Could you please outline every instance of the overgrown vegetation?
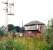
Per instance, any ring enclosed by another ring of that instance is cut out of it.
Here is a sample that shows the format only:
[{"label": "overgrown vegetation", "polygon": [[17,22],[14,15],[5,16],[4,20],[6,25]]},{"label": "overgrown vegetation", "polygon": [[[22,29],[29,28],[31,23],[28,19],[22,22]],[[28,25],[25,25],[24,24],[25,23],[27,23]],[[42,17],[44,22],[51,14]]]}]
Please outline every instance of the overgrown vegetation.
[{"label": "overgrown vegetation", "polygon": [[48,25],[46,31],[46,42],[47,40],[49,50],[53,50],[53,19],[52,19],[48,21]]},{"label": "overgrown vegetation", "polygon": [[[53,50],[53,19],[52,19],[48,22],[47,29],[46,28],[45,37],[46,39],[43,39],[43,40],[39,39],[35,37],[15,37],[15,38],[11,38],[11,35],[10,38],[7,35],[10,33],[6,33],[3,29],[0,28],[0,38],[2,37],[2,39],[0,40],[0,50]],[[11,32],[12,31],[12,32],[16,32],[16,31],[19,32],[20,31],[20,28],[19,27],[16,27],[12,25],[9,26],[9,31]],[[6,35],[6,36],[3,35]],[[17,28],[15,29],[15,28]],[[3,38],[5,38],[3,39]],[[6,37],[7,36],[7,37]]]},{"label": "overgrown vegetation", "polygon": [[0,50],[42,50],[46,49],[47,45],[46,42],[36,39],[38,38],[33,38],[27,37],[29,38],[21,37],[20,38],[18,37],[14,39],[11,39],[0,41]]}]

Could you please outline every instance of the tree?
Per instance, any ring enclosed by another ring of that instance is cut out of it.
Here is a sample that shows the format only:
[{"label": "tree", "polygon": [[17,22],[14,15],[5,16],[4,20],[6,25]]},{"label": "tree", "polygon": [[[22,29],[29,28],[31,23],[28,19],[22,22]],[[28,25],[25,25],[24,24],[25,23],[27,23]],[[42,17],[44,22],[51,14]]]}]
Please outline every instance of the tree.
[{"label": "tree", "polygon": [[4,31],[3,30],[2,31],[0,27],[0,36],[3,36],[4,35]]},{"label": "tree", "polygon": [[14,29],[14,25],[13,24],[9,24],[7,25],[8,29],[9,32],[13,30]]},{"label": "tree", "polygon": [[15,26],[15,28],[13,28],[17,31],[15,32],[21,32],[21,28],[19,26]]},{"label": "tree", "polygon": [[51,19],[48,23],[47,32],[46,30],[47,36],[47,41],[49,45],[49,46],[53,46],[53,19]]}]

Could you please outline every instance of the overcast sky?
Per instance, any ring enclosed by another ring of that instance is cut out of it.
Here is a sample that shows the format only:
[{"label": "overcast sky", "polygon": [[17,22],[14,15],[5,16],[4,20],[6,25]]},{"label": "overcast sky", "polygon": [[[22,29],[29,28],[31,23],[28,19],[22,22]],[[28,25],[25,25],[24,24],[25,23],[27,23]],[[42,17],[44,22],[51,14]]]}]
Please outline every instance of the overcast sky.
[{"label": "overcast sky", "polygon": [[[31,21],[37,20],[42,22],[46,24],[47,24],[48,19],[49,19],[53,17],[53,0],[14,0],[15,5],[14,8],[15,15],[13,16],[9,16],[8,19],[8,23],[11,23],[15,25],[22,26],[22,19],[23,21],[23,25]],[[0,26],[5,25],[6,21],[6,18],[5,13],[3,9],[5,7],[1,2],[6,0],[0,0]]]}]

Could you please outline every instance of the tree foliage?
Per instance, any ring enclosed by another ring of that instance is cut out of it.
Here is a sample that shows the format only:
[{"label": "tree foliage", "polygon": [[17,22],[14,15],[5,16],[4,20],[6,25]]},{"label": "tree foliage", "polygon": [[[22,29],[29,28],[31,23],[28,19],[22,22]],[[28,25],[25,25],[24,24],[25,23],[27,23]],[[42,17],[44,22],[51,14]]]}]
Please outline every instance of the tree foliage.
[{"label": "tree foliage", "polygon": [[15,32],[21,32],[21,28],[19,26],[15,26],[15,28],[13,28],[17,31]]},{"label": "tree foliage", "polygon": [[13,24],[9,24],[7,25],[8,29],[9,32],[13,30],[14,29],[14,25]]},{"label": "tree foliage", "polygon": [[53,44],[53,19],[51,19],[48,23],[48,27],[46,32],[47,34],[47,40],[48,44],[52,46]]},{"label": "tree foliage", "polygon": [[0,36],[3,36],[4,35],[4,31],[3,30],[2,31],[0,27]]}]

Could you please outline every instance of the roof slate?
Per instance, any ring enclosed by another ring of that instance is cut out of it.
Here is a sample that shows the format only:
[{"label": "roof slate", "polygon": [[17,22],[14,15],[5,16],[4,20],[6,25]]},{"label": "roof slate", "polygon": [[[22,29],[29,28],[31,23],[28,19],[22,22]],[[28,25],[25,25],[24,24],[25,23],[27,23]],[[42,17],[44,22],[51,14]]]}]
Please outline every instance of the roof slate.
[{"label": "roof slate", "polygon": [[24,25],[25,26],[36,25],[45,25],[45,24],[39,21],[32,21]]}]

